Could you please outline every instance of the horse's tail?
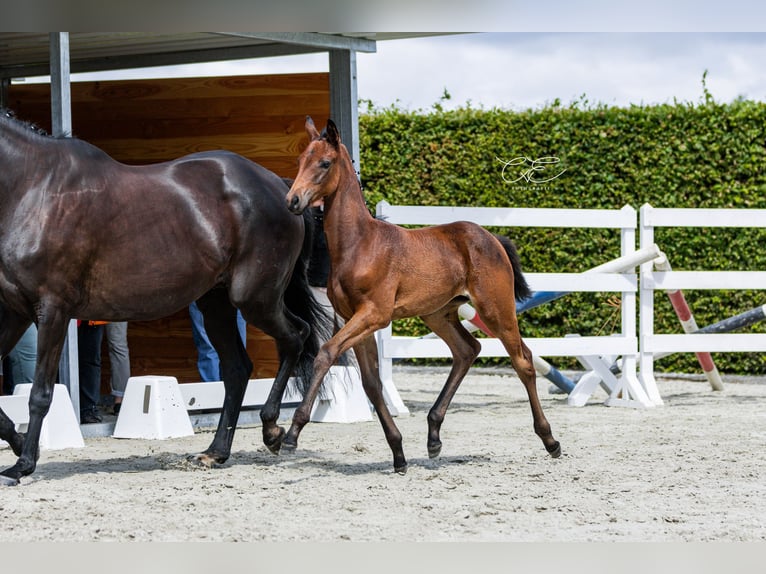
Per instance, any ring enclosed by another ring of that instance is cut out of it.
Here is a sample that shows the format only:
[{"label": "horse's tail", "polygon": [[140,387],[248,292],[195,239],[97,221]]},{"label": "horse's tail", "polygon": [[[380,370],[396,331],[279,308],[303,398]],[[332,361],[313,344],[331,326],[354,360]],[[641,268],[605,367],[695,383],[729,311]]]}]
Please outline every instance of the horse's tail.
[{"label": "horse's tail", "polygon": [[514,277],[514,290],[515,298],[518,302],[531,296],[532,292],[523,274],[521,266],[520,259],[514,244],[509,238],[499,235],[495,235],[505,250],[508,256],[512,266]]},{"label": "horse's tail", "polygon": [[311,290],[308,279],[308,265],[312,250],[312,238],[313,220],[310,210],[305,210],[303,215],[304,221],[304,238],[301,252],[284,295],[285,304],[289,311],[307,323],[310,329],[309,334],[305,341],[294,373],[298,380],[297,389],[301,391],[307,388],[310,383],[313,372],[313,363],[321,347],[322,343],[330,338],[332,334],[332,321],[326,310],[316,299]]}]

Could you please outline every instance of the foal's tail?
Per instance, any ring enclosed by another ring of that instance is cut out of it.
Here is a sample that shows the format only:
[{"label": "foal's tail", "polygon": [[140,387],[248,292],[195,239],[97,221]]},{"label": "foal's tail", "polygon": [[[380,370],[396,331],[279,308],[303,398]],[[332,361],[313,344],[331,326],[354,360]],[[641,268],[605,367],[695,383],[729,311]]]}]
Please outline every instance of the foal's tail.
[{"label": "foal's tail", "polygon": [[520,260],[514,243],[507,237],[499,235],[495,235],[505,250],[508,256],[512,266],[514,277],[514,290],[515,298],[518,302],[531,296],[532,292],[522,272]]},{"label": "foal's tail", "polygon": [[324,341],[328,340],[332,335],[332,320],[324,308],[315,298],[309,286],[307,270],[312,250],[312,239],[313,219],[309,210],[305,210],[303,215],[304,221],[304,238],[301,252],[284,295],[285,304],[289,311],[307,323],[310,329],[309,335],[305,341],[294,374],[299,380],[297,388],[301,390],[308,387],[313,373],[313,363]]}]

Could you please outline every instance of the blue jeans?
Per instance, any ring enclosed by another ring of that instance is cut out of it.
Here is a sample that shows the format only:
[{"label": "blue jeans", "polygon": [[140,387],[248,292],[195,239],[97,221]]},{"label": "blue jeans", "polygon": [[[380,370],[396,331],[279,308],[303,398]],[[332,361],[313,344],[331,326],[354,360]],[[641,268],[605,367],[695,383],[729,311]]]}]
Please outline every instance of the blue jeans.
[{"label": "blue jeans", "polygon": [[34,322],[25,332],[8,355],[10,363],[13,385],[19,384],[33,383],[36,363],[37,349],[37,329]]},{"label": "blue jeans", "polygon": [[111,387],[111,394],[116,397],[120,397],[124,396],[124,392],[130,375],[130,365],[129,352],[127,340],[128,322],[111,322],[104,326],[105,334],[107,341],[110,364],[111,377],[110,381]]},{"label": "blue jeans", "polygon": [[[198,354],[197,366],[202,382],[221,381],[220,368],[219,358],[208,337],[205,330],[203,316],[195,301],[189,307],[189,312],[191,320],[193,338]],[[239,311],[237,311],[237,327],[244,345],[246,345],[246,322]]]}]

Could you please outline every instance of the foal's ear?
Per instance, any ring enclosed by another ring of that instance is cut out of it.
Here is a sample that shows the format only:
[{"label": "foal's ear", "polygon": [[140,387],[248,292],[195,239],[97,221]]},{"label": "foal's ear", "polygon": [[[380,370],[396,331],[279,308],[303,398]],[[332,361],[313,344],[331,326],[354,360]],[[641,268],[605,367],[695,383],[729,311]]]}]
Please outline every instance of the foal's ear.
[{"label": "foal's ear", "polygon": [[341,142],[341,138],[337,127],[335,123],[330,119],[328,119],[327,124],[325,131],[327,141],[334,147],[337,148]]},{"label": "foal's ear", "polygon": [[306,115],[305,125],[305,129],[311,141],[317,140],[321,137],[311,117]]}]

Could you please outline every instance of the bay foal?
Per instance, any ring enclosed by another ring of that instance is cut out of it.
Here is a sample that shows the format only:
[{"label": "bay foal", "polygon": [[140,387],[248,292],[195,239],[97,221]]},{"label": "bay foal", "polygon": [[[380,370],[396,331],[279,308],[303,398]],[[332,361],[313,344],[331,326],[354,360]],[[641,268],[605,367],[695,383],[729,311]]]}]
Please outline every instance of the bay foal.
[{"label": "bay foal", "polygon": [[527,392],[532,412],[534,428],[550,455],[557,458],[561,452],[560,443],[554,439],[538,398],[532,356],[520,336],[515,309],[515,300],[529,296],[529,289],[522,275],[518,256],[511,240],[490,233],[476,224],[461,222],[410,230],[373,218],[367,209],[352,161],[334,123],[330,120],[321,135],[308,117],[305,127],[311,141],[299,159],[299,172],[287,196],[288,207],[294,214],[301,214],[309,206],[324,199],[324,227],[331,259],[328,296],[336,312],[347,322],[321,349],[315,361],[313,377],[282,444],[285,450],[296,449],[299,434],[307,422],[320,385],[327,371],[342,353],[353,347],[359,362],[365,392],[376,410],[393,455],[395,472],[405,473],[407,465],[402,446],[402,438],[384,402],[378,370],[378,356],[374,333],[394,319],[420,316],[427,326],[444,340],[453,354],[453,366],[444,387],[428,415],[428,453],[433,458],[441,451],[440,429],[449,404],[468,370],[480,351],[480,344],[460,323],[457,308],[468,300],[473,304],[488,327],[502,342]]}]

